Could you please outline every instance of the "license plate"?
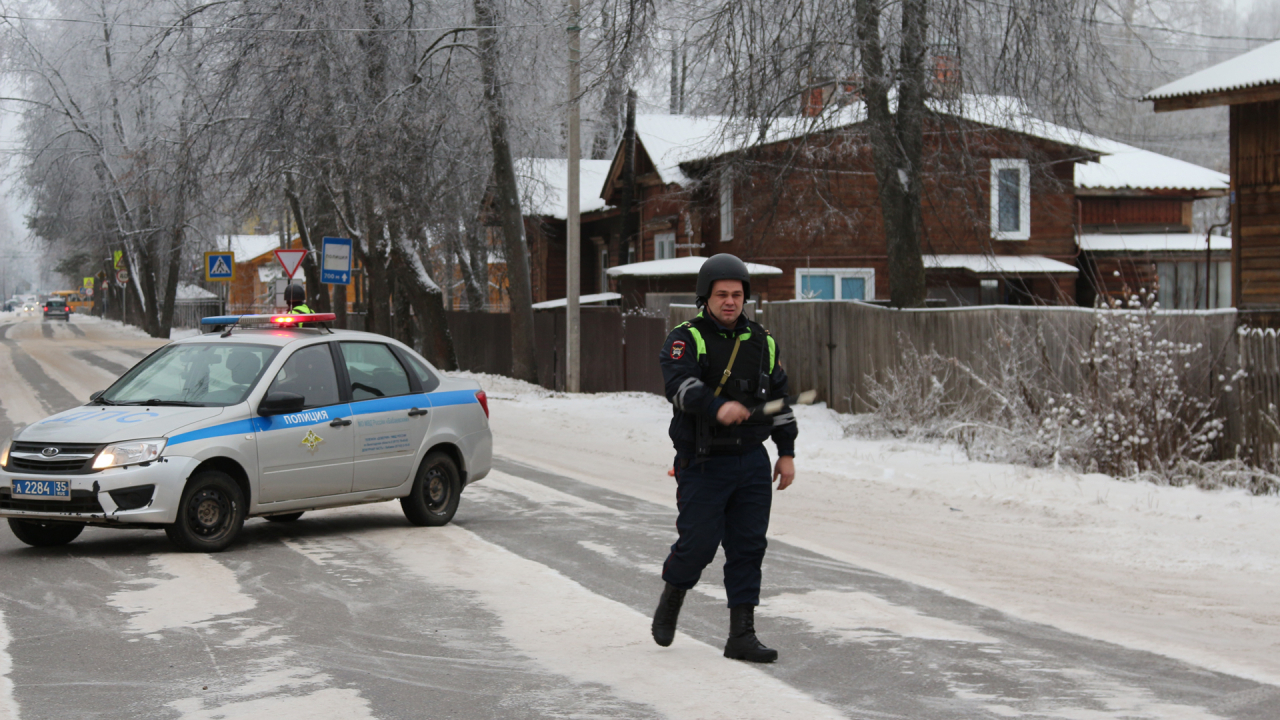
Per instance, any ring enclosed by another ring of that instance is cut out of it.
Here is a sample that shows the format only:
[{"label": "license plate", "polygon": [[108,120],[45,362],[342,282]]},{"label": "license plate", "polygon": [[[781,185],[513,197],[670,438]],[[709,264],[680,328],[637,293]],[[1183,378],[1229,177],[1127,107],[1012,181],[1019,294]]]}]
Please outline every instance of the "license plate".
[{"label": "license plate", "polygon": [[65,480],[20,480],[14,479],[12,483],[12,497],[19,499],[38,499],[71,500],[70,482]]}]

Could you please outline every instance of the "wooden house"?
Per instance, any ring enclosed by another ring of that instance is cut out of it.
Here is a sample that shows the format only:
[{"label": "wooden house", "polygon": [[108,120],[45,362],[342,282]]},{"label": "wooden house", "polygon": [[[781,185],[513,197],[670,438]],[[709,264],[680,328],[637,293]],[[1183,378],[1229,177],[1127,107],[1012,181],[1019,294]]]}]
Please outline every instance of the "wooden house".
[{"label": "wooden house", "polygon": [[1232,204],[1232,297],[1234,306],[1243,311],[1256,311],[1260,322],[1275,325],[1280,316],[1280,40],[1152,90],[1144,99],[1153,101],[1156,113],[1224,105],[1230,106],[1230,175]]},{"label": "wooden house", "polygon": [[[883,300],[889,297],[888,259],[871,156],[860,104],[856,103],[811,117],[782,118],[766,129],[714,117],[643,115],[636,118],[635,179],[639,233],[635,261],[731,252],[748,261],[781,268],[782,272],[752,286],[764,300],[817,299]],[[932,112],[926,130],[922,243],[930,298],[952,305],[988,303],[1074,303],[1076,274],[1074,164],[1098,157],[1097,151],[1078,143],[1079,132],[1028,119],[1020,106],[1006,99],[967,96],[955,106]],[[620,143],[601,193],[605,202],[616,207],[622,202],[625,145]],[[674,291],[652,277],[649,292]],[[625,297],[625,304],[641,304],[641,297]]]},{"label": "wooden house", "polygon": [[1168,310],[1231,307],[1231,237],[1193,231],[1192,212],[1195,200],[1225,196],[1230,188],[1228,175],[1179,160],[1099,137],[1089,144],[1107,152],[1096,161],[1078,164],[1075,170],[1075,190],[1078,212],[1079,279],[1077,285],[1077,300],[1086,307],[1112,299],[1126,299],[1134,294],[1155,289],[1160,306]]}]

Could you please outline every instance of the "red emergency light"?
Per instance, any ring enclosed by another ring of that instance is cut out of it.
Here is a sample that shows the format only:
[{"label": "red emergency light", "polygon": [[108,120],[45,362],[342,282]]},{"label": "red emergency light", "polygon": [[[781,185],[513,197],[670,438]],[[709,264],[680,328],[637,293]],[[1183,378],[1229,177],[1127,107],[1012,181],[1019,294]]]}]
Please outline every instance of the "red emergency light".
[{"label": "red emergency light", "polygon": [[270,322],[274,324],[294,324],[310,322],[330,322],[336,320],[336,314],[332,313],[314,313],[310,314],[292,314],[274,315],[270,317]]}]

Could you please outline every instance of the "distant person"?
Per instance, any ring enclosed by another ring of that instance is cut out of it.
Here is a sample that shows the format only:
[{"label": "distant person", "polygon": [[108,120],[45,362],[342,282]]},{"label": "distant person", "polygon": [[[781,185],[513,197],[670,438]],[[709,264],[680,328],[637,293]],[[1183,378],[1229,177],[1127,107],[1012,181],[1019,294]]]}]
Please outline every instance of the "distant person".
[{"label": "distant person", "polygon": [[[305,288],[301,285],[295,283],[291,283],[285,288],[284,297],[286,306],[289,307],[288,314],[311,314],[314,312],[305,304],[306,294]],[[305,327],[305,323],[300,322],[284,324],[287,327]]]},{"label": "distant person", "polygon": [[[678,536],[663,566],[664,589],[652,623],[653,639],[662,647],[672,644],[684,596],[696,583],[722,543],[725,551],[724,582],[730,614],[730,630],[724,657],[762,663],[775,662],[778,652],[761,644],[754,631],[754,608],[758,606],[774,478],[782,491],[794,481],[794,443],[798,430],[790,407],[772,417],[748,409],[787,396],[788,379],[778,359],[777,345],[764,328],[741,314],[750,293],[749,268],[734,255],[717,254],[702,264],[696,286],[698,316],[671,331],[659,356],[667,395],[674,412],[669,431],[676,453],[674,468],[677,482]],[[772,437],[779,456],[772,470],[762,441]]]},{"label": "distant person", "polygon": [[292,283],[286,287],[284,293],[285,305],[290,308],[289,314],[311,314],[314,312],[305,304],[306,294],[305,288],[301,285]]}]

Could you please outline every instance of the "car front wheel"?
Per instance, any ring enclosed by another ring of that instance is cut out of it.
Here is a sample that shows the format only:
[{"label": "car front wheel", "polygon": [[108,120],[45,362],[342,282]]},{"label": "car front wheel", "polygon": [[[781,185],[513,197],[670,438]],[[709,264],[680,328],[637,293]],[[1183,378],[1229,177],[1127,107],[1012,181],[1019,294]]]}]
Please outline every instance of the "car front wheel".
[{"label": "car front wheel", "polygon": [[420,526],[443,526],[451,521],[458,508],[461,489],[460,473],[455,463],[446,453],[432,452],[427,455],[420,466],[410,494],[400,500],[407,519],[413,524]]},{"label": "car front wheel", "polygon": [[9,519],[9,526],[16,537],[25,544],[35,547],[45,547],[65,545],[71,542],[79,536],[85,527],[84,523],[72,523],[50,522],[31,520]]},{"label": "car front wheel", "polygon": [[184,551],[206,553],[219,552],[231,544],[240,532],[244,522],[246,511],[246,502],[240,489],[227,474],[216,471],[205,471],[192,477],[184,490],[176,521],[164,528],[171,541]]}]

